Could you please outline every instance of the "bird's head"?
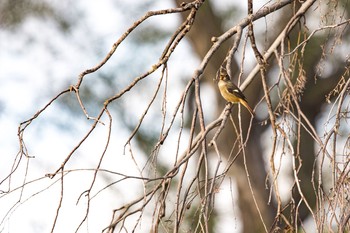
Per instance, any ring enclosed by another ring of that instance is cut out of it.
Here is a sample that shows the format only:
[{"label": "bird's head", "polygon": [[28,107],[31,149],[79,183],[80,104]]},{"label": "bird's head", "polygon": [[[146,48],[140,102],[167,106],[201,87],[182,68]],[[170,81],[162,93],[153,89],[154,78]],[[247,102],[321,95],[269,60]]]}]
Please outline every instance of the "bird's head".
[{"label": "bird's head", "polygon": [[225,81],[229,81],[230,79],[230,78],[228,74],[226,69],[222,66],[221,66],[216,75],[216,80],[221,81],[219,80]]}]

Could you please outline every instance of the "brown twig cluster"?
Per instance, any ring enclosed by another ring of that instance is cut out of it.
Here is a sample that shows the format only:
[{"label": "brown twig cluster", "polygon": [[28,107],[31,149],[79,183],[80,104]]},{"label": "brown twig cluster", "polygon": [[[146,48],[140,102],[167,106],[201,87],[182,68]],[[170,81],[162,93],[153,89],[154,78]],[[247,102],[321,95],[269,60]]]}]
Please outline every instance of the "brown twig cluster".
[{"label": "brown twig cluster", "polygon": [[[329,103],[335,98],[329,119],[330,130],[321,135],[304,111],[301,103],[308,81],[302,63],[306,47],[316,32],[349,26],[349,20],[319,28],[292,47],[289,43],[289,36],[296,27],[303,28],[303,19],[317,0],[296,1],[283,0],[268,4],[254,13],[252,0],[248,0],[248,12],[247,16],[220,36],[212,38],[212,45],[185,86],[170,118],[166,108],[167,94],[165,89],[163,96],[161,131],[150,155],[151,173],[147,166],[141,167],[136,157],[132,143],[150,109],[160,95],[162,87],[169,77],[168,64],[179,43],[185,38],[196,22],[196,16],[203,6],[204,1],[196,0],[174,8],[148,12],[130,27],[125,32],[114,44],[103,60],[95,66],[82,72],[79,76],[76,84],[68,87],[53,98],[31,118],[21,123],[18,129],[19,151],[14,161],[11,171],[0,183],[11,182],[12,175],[17,172],[20,164],[33,159],[27,149],[25,132],[51,105],[63,96],[73,92],[86,118],[92,122],[91,127],[65,158],[56,170],[39,179],[52,179],[52,185],[59,182],[61,193],[51,231],[55,230],[65,196],[64,192],[66,175],[80,170],[66,168],[67,164],[100,124],[108,127],[104,148],[94,169],[85,169],[93,172],[89,188],[80,195],[79,200],[84,195],[87,200],[86,211],[76,229],[77,233],[88,220],[91,213],[90,206],[98,194],[122,182],[137,180],[141,182],[143,191],[137,198],[120,206],[115,206],[109,224],[101,231],[106,232],[136,231],[147,214],[151,216],[150,232],[184,232],[183,224],[192,232],[212,232],[211,220],[215,212],[215,198],[229,171],[241,155],[244,161],[244,169],[254,204],[265,232],[277,231],[283,228],[296,232],[304,227],[300,220],[300,209],[304,206],[319,232],[336,228],[341,232],[349,228],[350,211],[349,206],[349,138],[341,135],[345,123],[349,117],[348,103],[349,77],[348,66],[337,84],[327,96]],[[245,31],[257,64],[251,71],[241,86],[242,91],[254,80],[260,78],[263,93],[260,103],[264,103],[267,114],[267,123],[272,132],[268,150],[269,181],[266,185],[270,192],[268,203],[275,206],[273,222],[268,223],[254,192],[254,181],[250,177],[251,172],[247,160],[247,142],[254,139],[250,136],[254,126],[253,119],[250,119],[248,128],[243,128],[241,114],[237,117],[231,115],[232,104],[227,105],[217,118],[208,123],[205,118],[206,114],[203,108],[201,88],[203,73],[215,52],[226,42],[233,39],[224,61],[229,74],[236,54],[242,44]],[[96,117],[90,117],[80,92],[86,76],[101,69],[117,51],[119,47],[132,32],[149,18],[163,15],[183,13],[187,11],[187,17],[172,34],[159,59],[147,71],[134,78],[124,89],[107,98]],[[161,71],[157,86],[150,100],[130,135],[124,143],[124,153],[130,154],[140,176],[126,174],[102,168],[102,164],[110,146],[113,133],[113,114],[111,110],[113,104],[157,70]],[[266,51],[259,48],[254,27],[254,22],[292,4],[301,4],[278,36]],[[316,145],[312,178],[313,190],[317,200],[311,202],[300,178],[303,161],[301,154],[302,143],[301,139],[304,132],[313,139]],[[170,134],[173,129],[179,130],[176,146],[176,158],[172,166],[162,171],[157,171],[157,158],[164,152],[165,144],[169,142]],[[279,181],[281,174],[281,161],[284,155],[289,155],[292,181],[292,193],[297,193],[286,202],[282,195]],[[224,155],[218,143],[220,136],[228,125],[233,125],[235,138],[230,155]],[[92,193],[97,177],[103,173],[121,176],[96,193]],[[332,188],[326,193],[323,184],[324,164],[327,160],[331,165]],[[189,135],[185,150],[180,150],[180,141],[185,140],[185,112],[190,115]],[[274,81],[268,78],[271,59],[275,59],[279,72],[279,78]],[[27,181],[25,177],[20,187],[10,187],[1,194],[9,195],[18,189],[25,190],[26,186],[38,180]],[[192,88],[194,92],[194,107],[191,113],[186,112],[190,101],[188,97]],[[340,140],[346,139],[341,157],[338,156]],[[181,123],[178,128],[175,123],[179,118]],[[50,186],[37,192],[45,192]],[[107,122],[101,121],[104,116]],[[16,203],[12,209],[18,208]],[[238,124],[233,118],[238,118]]]}]

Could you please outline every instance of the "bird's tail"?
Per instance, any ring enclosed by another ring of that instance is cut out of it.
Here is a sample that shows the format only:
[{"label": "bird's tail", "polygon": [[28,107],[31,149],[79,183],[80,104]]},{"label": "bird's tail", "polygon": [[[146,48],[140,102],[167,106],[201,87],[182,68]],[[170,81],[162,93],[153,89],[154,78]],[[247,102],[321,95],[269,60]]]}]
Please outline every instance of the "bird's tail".
[{"label": "bird's tail", "polygon": [[255,115],[252,109],[248,104],[247,101],[246,101],[242,99],[240,99],[240,103],[248,110],[253,117],[255,116]]}]

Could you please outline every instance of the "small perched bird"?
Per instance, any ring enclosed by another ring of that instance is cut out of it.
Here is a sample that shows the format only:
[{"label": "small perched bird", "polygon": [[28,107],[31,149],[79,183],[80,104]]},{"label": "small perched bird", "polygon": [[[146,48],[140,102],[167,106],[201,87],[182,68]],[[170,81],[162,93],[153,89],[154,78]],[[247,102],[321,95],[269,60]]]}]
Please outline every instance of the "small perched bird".
[{"label": "small perched bird", "polygon": [[221,94],[224,99],[229,102],[234,103],[239,103],[246,107],[249,112],[250,112],[253,117],[254,113],[252,109],[248,104],[246,98],[242,92],[236,85],[231,82],[230,77],[224,67],[221,67],[218,73],[219,79],[218,86]]}]

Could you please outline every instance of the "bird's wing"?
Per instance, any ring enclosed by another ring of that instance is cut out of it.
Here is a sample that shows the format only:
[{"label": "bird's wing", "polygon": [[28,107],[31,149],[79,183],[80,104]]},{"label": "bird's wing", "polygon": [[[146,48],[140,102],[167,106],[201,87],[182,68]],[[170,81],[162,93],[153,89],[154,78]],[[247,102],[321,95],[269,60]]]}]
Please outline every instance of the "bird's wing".
[{"label": "bird's wing", "polygon": [[246,97],[244,95],[240,90],[239,88],[234,86],[235,85],[228,85],[227,90],[231,93],[242,99],[246,101]]}]

